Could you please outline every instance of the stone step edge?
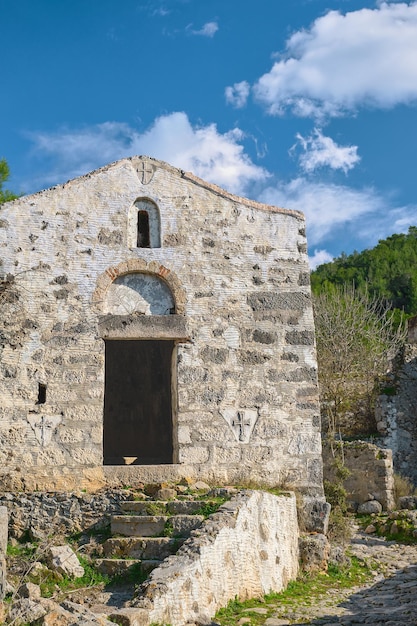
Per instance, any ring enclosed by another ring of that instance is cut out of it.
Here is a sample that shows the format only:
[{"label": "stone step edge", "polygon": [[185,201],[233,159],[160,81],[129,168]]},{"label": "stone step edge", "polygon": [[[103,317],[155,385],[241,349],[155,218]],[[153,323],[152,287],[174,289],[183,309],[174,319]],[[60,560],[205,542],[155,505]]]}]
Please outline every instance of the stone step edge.
[{"label": "stone step edge", "polygon": [[103,546],[104,555],[99,557],[105,559],[153,559],[153,558],[162,560],[168,556],[176,553],[186,540],[186,537],[151,537],[129,536],[124,536],[120,537],[112,537],[106,540]]},{"label": "stone step edge", "polygon": [[96,560],[95,565],[96,570],[102,574],[112,577],[122,577],[128,575],[131,570],[136,566],[138,566],[142,574],[148,577],[153,570],[161,565],[162,560],[154,559],[110,559],[102,558]]},{"label": "stone step edge", "polygon": [[147,523],[160,522],[164,521],[165,522],[170,521],[174,518],[180,521],[183,519],[188,521],[190,519],[195,519],[199,517],[205,518],[204,516],[200,516],[196,514],[176,514],[172,515],[111,515],[111,521],[118,522],[125,522],[128,520],[132,520],[132,522]]},{"label": "stone step edge", "polygon": [[216,500],[212,498],[206,498],[208,499],[196,500],[182,500],[178,499],[166,500],[156,500],[152,499],[148,500],[127,500],[120,502],[120,507],[123,509],[130,506],[134,507],[159,506],[166,506],[179,504],[188,505],[200,505],[200,509],[206,504],[212,505],[217,504]]}]

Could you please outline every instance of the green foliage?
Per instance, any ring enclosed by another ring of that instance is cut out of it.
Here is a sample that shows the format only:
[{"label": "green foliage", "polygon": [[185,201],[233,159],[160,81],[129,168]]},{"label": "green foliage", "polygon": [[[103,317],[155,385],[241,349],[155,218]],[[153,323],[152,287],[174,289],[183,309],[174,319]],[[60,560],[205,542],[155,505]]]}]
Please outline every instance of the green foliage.
[{"label": "green foliage", "polygon": [[330,262],[319,266],[311,275],[311,282],[313,293],[318,295],[329,290],[329,286],[353,285],[359,291],[368,290],[369,294],[385,301],[391,309],[396,310],[395,319],[399,322],[401,310],[409,317],[417,314],[417,226],[411,226],[406,234],[394,234],[384,240],[380,240],[374,248],[360,252],[356,251],[348,256],[344,254]]},{"label": "green foliage", "polygon": [[346,490],[341,483],[333,483],[325,479],[324,484],[324,489],[326,497],[326,501],[330,503],[333,511],[338,507],[344,515],[347,511],[346,498],[347,494]]},{"label": "green foliage", "polygon": [[375,528],[375,534],[380,537],[383,537],[389,541],[393,541],[404,544],[413,545],[417,544],[416,528],[414,519],[408,510],[402,510],[390,514],[386,513],[357,516],[360,526],[365,529],[371,523]]},{"label": "green foliage", "polygon": [[7,555],[14,558],[18,557],[21,558],[25,558],[30,559],[35,553],[37,549],[37,544],[33,543],[20,542],[15,544],[8,543],[7,548]]},{"label": "green foliage", "polygon": [[230,497],[217,497],[202,503],[202,505],[194,514],[198,515],[202,515],[206,518],[215,513],[219,509],[221,505],[225,503]]},{"label": "green foliage", "polygon": [[10,175],[10,171],[6,160],[4,158],[0,160],[0,205],[6,202],[16,199],[18,196],[14,194],[9,190],[2,188],[8,179]]},{"label": "green foliage", "polygon": [[332,439],[340,432],[344,434],[356,434],[354,430],[349,431],[349,414],[361,415],[362,429],[359,434],[366,434],[375,431],[374,414],[374,401],[379,392],[380,380],[384,380],[391,361],[395,358],[405,341],[405,323],[398,326],[391,311],[385,307],[381,301],[368,293],[365,289],[361,291],[356,289],[351,285],[337,285],[327,284],[319,294],[315,296],[313,301],[316,332],[319,383],[322,419],[325,430]]},{"label": "green foliage", "polygon": [[99,573],[89,561],[82,556],[78,555],[79,560],[84,569],[84,576],[77,578],[71,578],[60,574],[55,571],[45,569],[35,574],[28,573],[28,580],[40,585],[41,590],[42,597],[51,597],[56,594],[58,589],[63,592],[71,590],[108,584],[109,577]]},{"label": "green foliage", "polygon": [[171,519],[168,519],[165,523],[164,529],[162,535],[162,536],[167,537],[173,537],[174,535],[174,528]]}]

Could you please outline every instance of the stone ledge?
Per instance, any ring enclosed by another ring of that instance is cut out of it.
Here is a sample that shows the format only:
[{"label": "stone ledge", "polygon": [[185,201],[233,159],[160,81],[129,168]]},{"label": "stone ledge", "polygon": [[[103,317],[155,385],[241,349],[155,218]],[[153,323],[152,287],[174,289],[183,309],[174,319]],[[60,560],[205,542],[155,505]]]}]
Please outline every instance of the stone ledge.
[{"label": "stone ledge", "polygon": [[100,336],[104,339],[165,339],[189,341],[189,334],[185,317],[178,315],[161,316],[133,315],[119,316],[108,315],[100,317],[98,326]]}]

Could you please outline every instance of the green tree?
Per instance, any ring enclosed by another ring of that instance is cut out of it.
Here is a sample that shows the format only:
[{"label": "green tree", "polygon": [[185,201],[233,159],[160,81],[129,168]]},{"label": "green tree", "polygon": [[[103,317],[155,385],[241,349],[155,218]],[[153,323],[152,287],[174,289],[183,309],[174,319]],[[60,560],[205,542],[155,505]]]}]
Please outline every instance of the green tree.
[{"label": "green tree", "polygon": [[374,402],[379,389],[378,382],[384,379],[392,361],[404,344],[406,333],[406,327],[404,322],[398,325],[395,320],[394,312],[385,307],[382,301],[364,290],[357,290],[351,285],[330,285],[313,299],[316,335],[321,412],[324,432],[332,438],[340,432],[344,434],[358,434],[357,427],[352,429],[352,416],[359,417],[360,430],[363,434],[375,431],[374,412]]},{"label": "green tree", "polygon": [[18,196],[12,192],[8,190],[3,188],[10,175],[10,171],[6,160],[4,158],[0,160],[0,205],[6,202],[16,199]]},{"label": "green tree", "polygon": [[366,291],[372,296],[385,301],[386,305],[392,309],[397,309],[396,318],[400,319],[402,310],[409,317],[417,314],[417,227],[411,226],[407,234],[394,234],[384,240],[380,240],[374,248],[349,255],[343,254],[330,263],[319,266],[311,275],[312,290],[316,295],[327,290],[330,285],[353,285],[358,291]]}]

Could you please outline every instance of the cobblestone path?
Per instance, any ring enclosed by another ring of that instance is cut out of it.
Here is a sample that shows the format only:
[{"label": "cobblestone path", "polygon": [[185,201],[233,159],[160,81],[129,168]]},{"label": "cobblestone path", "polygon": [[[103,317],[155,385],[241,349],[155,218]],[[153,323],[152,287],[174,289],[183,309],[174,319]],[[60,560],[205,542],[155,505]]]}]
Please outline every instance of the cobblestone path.
[{"label": "cobblestone path", "polygon": [[377,626],[417,626],[417,545],[407,546],[389,542],[356,530],[352,540],[351,549],[352,553],[368,562],[377,564],[374,581],[364,587],[330,593],[308,606],[308,598],[304,605],[286,611],[278,608],[275,614],[264,621],[264,626],[286,626],[290,624],[317,626],[355,626],[362,624]]}]

